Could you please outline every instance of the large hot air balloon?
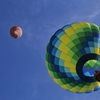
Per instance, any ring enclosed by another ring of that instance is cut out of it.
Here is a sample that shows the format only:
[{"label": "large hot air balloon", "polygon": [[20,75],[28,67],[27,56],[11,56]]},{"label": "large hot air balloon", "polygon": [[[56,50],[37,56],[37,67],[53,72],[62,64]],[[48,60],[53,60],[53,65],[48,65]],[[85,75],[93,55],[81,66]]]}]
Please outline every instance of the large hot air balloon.
[{"label": "large hot air balloon", "polygon": [[10,30],[10,35],[14,38],[20,38],[22,35],[22,29],[18,26],[13,26]]},{"label": "large hot air balloon", "polygon": [[[96,24],[85,22],[77,22],[65,26],[57,31],[51,38],[47,46],[46,53],[46,65],[49,73],[52,78],[53,78],[54,82],[61,86],[63,88],[69,91],[77,93],[89,93],[100,89],[100,82],[99,84],[100,78],[100,31],[99,26],[96,25]],[[99,75],[98,73],[99,71]]]}]

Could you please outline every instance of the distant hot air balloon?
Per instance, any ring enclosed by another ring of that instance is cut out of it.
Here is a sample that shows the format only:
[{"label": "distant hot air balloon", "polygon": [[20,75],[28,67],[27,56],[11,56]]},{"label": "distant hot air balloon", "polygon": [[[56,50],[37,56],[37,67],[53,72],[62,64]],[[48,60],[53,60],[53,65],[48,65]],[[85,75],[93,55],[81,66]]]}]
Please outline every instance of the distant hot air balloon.
[{"label": "distant hot air balloon", "polygon": [[22,29],[18,26],[13,26],[10,30],[10,35],[14,38],[20,38],[22,35]]},{"label": "distant hot air balloon", "polygon": [[73,23],[65,26],[57,31],[51,38],[47,46],[46,53],[46,65],[49,73],[52,78],[53,78],[54,82],[61,86],[63,88],[69,91],[77,93],[89,93],[96,90],[100,89],[100,49],[100,31],[99,26],[96,25],[96,24],[85,22],[79,22],[81,23],[76,22],[78,23]]}]

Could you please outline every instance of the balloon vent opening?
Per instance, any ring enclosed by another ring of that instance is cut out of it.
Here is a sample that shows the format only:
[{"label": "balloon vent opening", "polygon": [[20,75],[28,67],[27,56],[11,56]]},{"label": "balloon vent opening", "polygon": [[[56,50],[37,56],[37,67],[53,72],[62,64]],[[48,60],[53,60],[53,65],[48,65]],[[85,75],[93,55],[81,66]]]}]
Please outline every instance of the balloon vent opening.
[{"label": "balloon vent opening", "polygon": [[87,61],[84,65],[82,70],[84,75],[90,77],[94,77],[95,72],[96,70],[100,71],[100,62],[96,60],[91,60]]}]

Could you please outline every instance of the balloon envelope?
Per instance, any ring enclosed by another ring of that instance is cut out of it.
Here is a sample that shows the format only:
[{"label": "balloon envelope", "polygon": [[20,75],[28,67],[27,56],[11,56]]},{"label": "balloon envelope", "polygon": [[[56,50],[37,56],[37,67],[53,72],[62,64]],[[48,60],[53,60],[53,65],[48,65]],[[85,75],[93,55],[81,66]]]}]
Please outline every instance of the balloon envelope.
[{"label": "balloon envelope", "polygon": [[22,29],[18,26],[13,26],[10,30],[10,35],[14,38],[20,38],[22,35]]},{"label": "balloon envelope", "polygon": [[53,78],[54,82],[61,86],[63,88],[69,91],[77,93],[89,93],[96,90],[100,89],[100,83],[95,79],[94,74],[95,70],[100,70],[100,30],[98,25],[86,22],[81,22],[79,23],[73,23],[65,26],[57,31],[51,38],[47,46],[46,53],[46,65],[49,73],[52,78]]}]

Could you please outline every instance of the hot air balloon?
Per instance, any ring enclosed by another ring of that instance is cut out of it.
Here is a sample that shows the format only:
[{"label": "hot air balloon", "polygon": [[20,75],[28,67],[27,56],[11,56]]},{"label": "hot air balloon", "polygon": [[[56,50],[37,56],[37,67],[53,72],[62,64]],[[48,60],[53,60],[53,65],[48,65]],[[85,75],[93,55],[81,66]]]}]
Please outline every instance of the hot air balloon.
[{"label": "hot air balloon", "polygon": [[[99,26],[96,25],[96,24],[85,22],[77,22],[67,25],[66,25],[57,31],[55,33],[51,38],[48,44],[47,43],[46,54],[46,58],[45,56],[46,62],[46,66],[51,77],[53,78],[54,82],[61,86],[62,88],[68,91],[76,93],[90,93],[94,91],[96,91],[100,89],[100,82],[99,84],[100,76],[100,31]],[[97,75],[98,73],[96,72],[99,72],[99,75]]]},{"label": "hot air balloon", "polygon": [[10,35],[14,38],[20,38],[22,35],[22,29],[18,26],[13,26],[10,30]]}]

